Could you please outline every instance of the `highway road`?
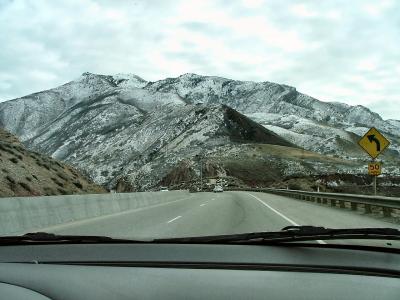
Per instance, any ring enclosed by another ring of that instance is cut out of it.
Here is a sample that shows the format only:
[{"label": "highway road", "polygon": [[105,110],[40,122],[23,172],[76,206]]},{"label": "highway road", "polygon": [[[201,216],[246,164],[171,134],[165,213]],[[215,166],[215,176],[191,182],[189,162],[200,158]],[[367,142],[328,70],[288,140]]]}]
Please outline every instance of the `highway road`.
[{"label": "highway road", "polygon": [[[335,228],[380,227],[392,227],[400,229],[398,225],[347,210],[340,209],[271,194],[252,192],[234,192],[228,191],[221,193],[195,193],[176,201],[170,202],[104,216],[49,227],[41,230],[61,234],[100,235],[139,239],[230,234],[261,231],[277,231],[288,225],[314,225]],[[379,241],[371,244],[386,244]]]}]

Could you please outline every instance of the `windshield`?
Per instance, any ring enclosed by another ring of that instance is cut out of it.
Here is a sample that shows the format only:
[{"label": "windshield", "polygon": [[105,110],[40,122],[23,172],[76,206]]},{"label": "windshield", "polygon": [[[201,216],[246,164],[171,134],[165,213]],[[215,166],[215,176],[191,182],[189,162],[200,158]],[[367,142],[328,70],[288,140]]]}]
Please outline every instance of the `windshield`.
[{"label": "windshield", "polygon": [[[1,1],[0,11],[0,236],[21,235],[32,231],[74,235],[91,235],[144,240],[279,231],[284,227],[305,225],[330,228],[400,228],[400,119],[399,16],[400,4],[395,1],[357,1],[345,4],[339,1],[272,1],[254,0],[232,1],[20,1]],[[398,243],[384,240],[341,240],[318,242],[399,247]]]}]

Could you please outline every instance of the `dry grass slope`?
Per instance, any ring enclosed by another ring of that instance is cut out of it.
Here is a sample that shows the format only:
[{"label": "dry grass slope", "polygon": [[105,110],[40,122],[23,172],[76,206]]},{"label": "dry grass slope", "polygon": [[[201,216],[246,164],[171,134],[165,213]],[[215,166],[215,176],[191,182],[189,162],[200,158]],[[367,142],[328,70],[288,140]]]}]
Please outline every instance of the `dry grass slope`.
[{"label": "dry grass slope", "polygon": [[67,165],[45,156],[31,151],[26,150],[16,137],[4,130],[0,128],[0,197],[25,196],[55,195],[95,193],[104,193],[106,190],[90,181],[73,168]]}]

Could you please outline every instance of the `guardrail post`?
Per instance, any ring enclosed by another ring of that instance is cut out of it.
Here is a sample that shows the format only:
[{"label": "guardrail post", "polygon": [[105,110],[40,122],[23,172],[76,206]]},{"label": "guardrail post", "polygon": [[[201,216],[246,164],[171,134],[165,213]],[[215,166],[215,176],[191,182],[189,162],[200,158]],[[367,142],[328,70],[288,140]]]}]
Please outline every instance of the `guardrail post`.
[{"label": "guardrail post", "polygon": [[322,202],[323,204],[327,204],[327,198],[322,198]]},{"label": "guardrail post", "polygon": [[387,207],[383,207],[382,209],[384,217],[391,217],[391,210],[392,212],[391,208]]},{"label": "guardrail post", "polygon": [[331,200],[331,205],[332,207],[336,206],[336,200],[333,199],[329,199]]},{"label": "guardrail post", "polygon": [[370,204],[366,204],[364,205],[365,211],[365,213],[372,213],[371,205]]},{"label": "guardrail post", "polygon": [[357,203],[352,202],[350,203],[351,205],[351,210],[357,210]]},{"label": "guardrail post", "polygon": [[340,209],[341,208],[345,208],[345,201],[341,200],[339,200]]}]

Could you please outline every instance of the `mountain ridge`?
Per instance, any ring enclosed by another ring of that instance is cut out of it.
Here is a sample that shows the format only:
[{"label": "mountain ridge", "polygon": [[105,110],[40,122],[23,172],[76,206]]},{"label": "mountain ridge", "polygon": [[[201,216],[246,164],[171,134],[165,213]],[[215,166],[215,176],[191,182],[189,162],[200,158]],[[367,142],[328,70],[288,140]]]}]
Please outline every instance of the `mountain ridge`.
[{"label": "mountain ridge", "polygon": [[[391,139],[393,145],[382,155],[391,173],[400,173],[399,167],[393,164],[393,160],[398,159],[400,148],[400,120],[385,121],[377,114],[364,107],[323,102],[298,92],[294,87],[267,82],[238,81],[215,76],[203,76],[187,73],[177,77],[151,82],[133,74],[99,75],[85,72],[77,79],[56,88],[0,103],[0,125],[17,135],[29,148],[62,160],[88,172],[93,179],[113,189],[123,177],[128,180],[130,186],[146,186],[160,181],[184,159],[188,165],[196,162],[194,157],[202,152],[217,153],[221,147],[229,145],[233,149],[243,149],[237,144],[250,143],[280,143],[287,147],[297,147],[327,155],[336,156],[361,163],[352,172],[362,172],[361,162],[365,161],[366,156],[357,145],[357,140],[370,125],[377,127]],[[229,122],[238,115],[237,130],[229,131]],[[306,172],[324,172],[326,165]],[[237,133],[240,140],[234,141]]]}]

